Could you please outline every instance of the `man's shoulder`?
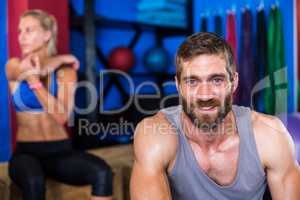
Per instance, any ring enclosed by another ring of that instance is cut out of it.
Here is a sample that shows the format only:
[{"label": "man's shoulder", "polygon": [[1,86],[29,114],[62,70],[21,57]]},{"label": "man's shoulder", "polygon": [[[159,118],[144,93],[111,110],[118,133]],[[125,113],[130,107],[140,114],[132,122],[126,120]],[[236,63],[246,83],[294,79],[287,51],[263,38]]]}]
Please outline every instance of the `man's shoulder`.
[{"label": "man's shoulder", "polygon": [[168,165],[169,162],[173,157],[176,152],[177,146],[177,135],[176,130],[171,124],[168,120],[163,112],[159,112],[153,116],[145,118],[137,125],[134,136],[134,148],[135,156],[139,158],[146,158],[146,157],[155,159],[162,158],[165,163],[163,164]]},{"label": "man's shoulder", "polygon": [[[235,113],[237,117],[243,116],[249,116],[246,113],[250,112],[250,118],[252,126],[255,132],[260,132],[262,129],[262,132],[267,133],[265,132],[272,133],[277,132],[281,132],[285,130],[285,128],[281,121],[278,117],[271,115],[270,115],[255,111],[248,107],[234,105],[234,107]],[[248,117],[246,118],[242,118],[249,120],[249,118]]]},{"label": "man's shoulder", "polygon": [[275,116],[257,112],[255,111],[251,111],[251,117],[254,130],[259,130],[266,134],[281,134],[287,131],[285,127],[279,118]]},{"label": "man's shoulder", "polygon": [[169,121],[166,116],[163,112],[157,112],[156,114],[150,117],[145,117],[142,121],[138,123],[137,128],[136,126],[135,137],[137,137],[143,139],[149,139],[160,140],[157,142],[163,142],[161,143],[167,142],[170,140],[175,139],[173,138],[178,136],[177,135],[176,130]]},{"label": "man's shoulder", "polygon": [[[275,116],[265,114],[252,111],[252,118],[253,130],[259,154],[264,166],[271,166],[270,161],[278,159],[277,156],[285,154],[285,151],[293,151],[294,146],[293,141],[290,135],[285,127],[279,118]],[[285,148],[278,148],[283,147]]]}]

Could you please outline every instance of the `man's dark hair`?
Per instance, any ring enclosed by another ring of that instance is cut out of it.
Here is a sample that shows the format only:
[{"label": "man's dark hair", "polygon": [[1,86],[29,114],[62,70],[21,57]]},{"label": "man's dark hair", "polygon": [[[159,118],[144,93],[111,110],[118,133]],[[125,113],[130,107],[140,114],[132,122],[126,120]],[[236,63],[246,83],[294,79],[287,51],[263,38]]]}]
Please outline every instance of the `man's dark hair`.
[{"label": "man's dark hair", "polygon": [[205,55],[203,54],[212,55],[220,55],[225,59],[226,63],[226,69],[229,74],[231,82],[233,79],[233,74],[236,70],[236,64],[235,64],[233,51],[229,44],[222,38],[215,33],[203,32],[197,32],[190,36],[186,38],[186,39],[179,47],[176,53],[175,64],[176,62],[176,76],[179,82],[182,70],[183,63],[191,60],[200,55]]}]

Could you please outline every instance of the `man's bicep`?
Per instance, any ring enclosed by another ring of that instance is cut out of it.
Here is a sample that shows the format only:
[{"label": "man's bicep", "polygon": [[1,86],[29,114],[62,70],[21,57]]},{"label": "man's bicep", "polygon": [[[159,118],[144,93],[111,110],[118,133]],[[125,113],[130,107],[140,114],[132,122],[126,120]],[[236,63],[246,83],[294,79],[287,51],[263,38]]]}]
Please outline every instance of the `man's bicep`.
[{"label": "man's bicep", "polygon": [[132,173],[131,180],[131,199],[136,200],[147,200],[154,199],[161,200],[159,199],[166,200],[171,200],[171,198],[169,186],[167,178],[167,176],[164,170],[155,169],[151,168],[153,166],[146,166],[145,163],[140,163],[137,161],[135,161]]},{"label": "man's bicep", "polygon": [[300,198],[300,189],[299,191],[300,185],[300,173],[298,165],[297,167],[296,165],[294,169],[289,171],[289,172],[286,176],[284,180],[285,194],[286,194],[285,196],[286,198],[284,199],[299,200]]},{"label": "man's bicep", "polygon": [[146,119],[139,123],[137,127],[135,132],[134,145],[134,154],[135,160],[131,180],[131,195],[132,199],[144,200],[149,199],[171,199],[170,195],[168,182],[166,174],[166,169],[168,161],[167,151],[166,144],[161,141],[168,141],[164,138],[163,140],[163,135],[158,134],[155,124],[152,120],[148,120]]},{"label": "man's bicep", "polygon": [[300,172],[298,166],[293,167],[295,168],[290,168],[286,173],[282,174],[281,172],[271,171],[268,174],[268,184],[271,192],[272,198],[274,200],[282,200],[286,199],[293,200],[299,200],[300,198],[300,189],[299,191],[300,183]]},{"label": "man's bicep", "polygon": [[295,158],[294,144],[292,138],[284,127],[279,129],[278,128],[278,132],[273,134],[272,143],[274,143],[270,147],[271,151],[270,151],[268,156],[267,171],[267,176],[268,182],[273,199],[276,200],[286,199],[295,200],[300,199],[299,186],[300,188],[300,180],[299,167],[297,162]]}]

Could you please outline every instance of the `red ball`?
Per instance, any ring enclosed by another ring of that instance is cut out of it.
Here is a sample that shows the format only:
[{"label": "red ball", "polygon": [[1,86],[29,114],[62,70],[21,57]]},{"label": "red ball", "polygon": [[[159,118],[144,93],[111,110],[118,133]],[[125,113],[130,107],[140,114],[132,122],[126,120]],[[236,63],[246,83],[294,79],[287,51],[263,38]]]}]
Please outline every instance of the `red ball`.
[{"label": "red ball", "polygon": [[119,47],[114,49],[113,49],[110,54],[108,60],[109,67],[113,69],[117,69],[123,71],[128,71],[134,66],[135,62],[135,57],[133,52],[130,48],[124,47]]}]

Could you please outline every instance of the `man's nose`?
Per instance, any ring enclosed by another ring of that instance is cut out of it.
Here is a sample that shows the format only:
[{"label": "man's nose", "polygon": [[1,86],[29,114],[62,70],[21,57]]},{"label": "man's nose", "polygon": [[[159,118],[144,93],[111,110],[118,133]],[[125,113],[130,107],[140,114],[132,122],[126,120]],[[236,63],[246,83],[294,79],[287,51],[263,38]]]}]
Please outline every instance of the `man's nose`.
[{"label": "man's nose", "polygon": [[208,83],[201,83],[197,89],[196,95],[197,97],[197,99],[199,99],[203,101],[207,101],[213,98],[214,98],[214,96],[212,88],[210,84]]}]

